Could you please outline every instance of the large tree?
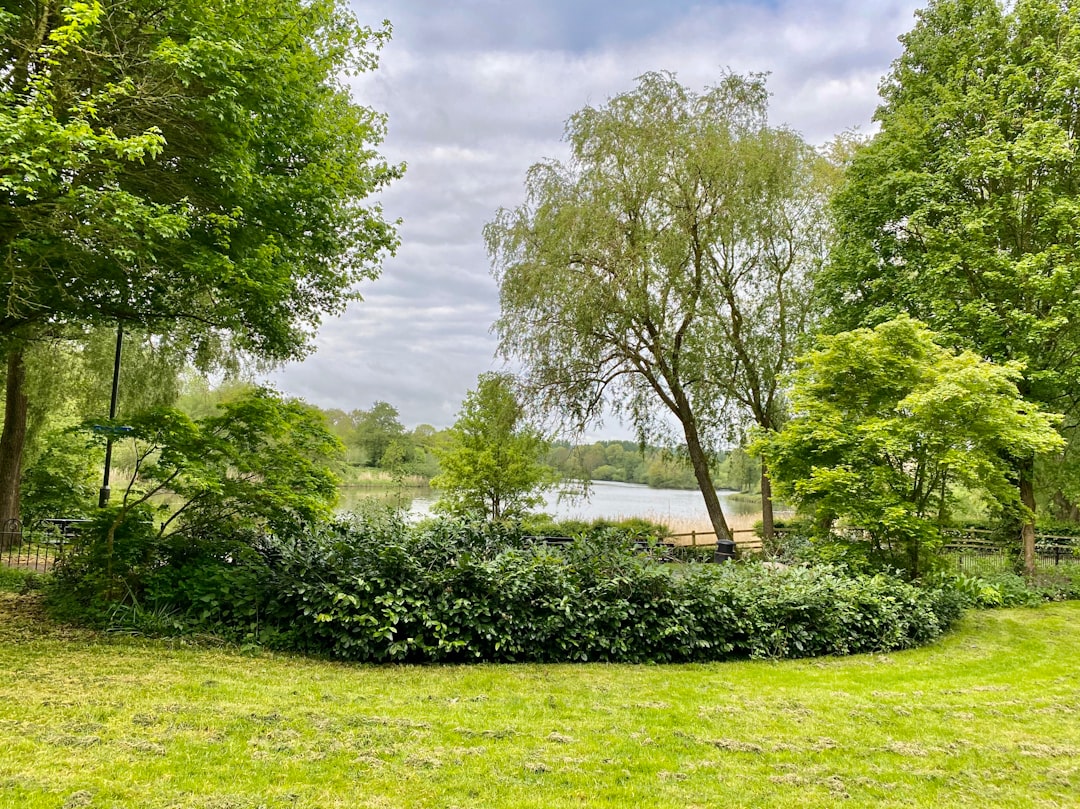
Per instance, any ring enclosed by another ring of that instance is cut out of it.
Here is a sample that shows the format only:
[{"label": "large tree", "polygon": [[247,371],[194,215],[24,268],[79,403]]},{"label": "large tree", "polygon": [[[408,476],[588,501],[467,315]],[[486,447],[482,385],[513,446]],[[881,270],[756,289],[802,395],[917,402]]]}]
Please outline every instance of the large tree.
[{"label": "large tree", "polygon": [[17,485],[25,411],[23,351],[28,342],[73,326],[117,321],[171,334],[186,333],[194,350],[224,337],[233,348],[276,361],[303,353],[319,320],[355,297],[355,282],[375,276],[381,255],[395,247],[395,233],[378,208],[361,201],[401,172],[373,151],[383,132],[382,116],[353,101],[344,82],[348,72],[371,69],[389,30],[361,27],[339,0],[243,0],[222,4],[199,0],[62,3],[58,0],[4,1],[0,7],[0,49],[6,62],[0,73],[0,292],[5,300],[0,333],[8,359],[6,419],[0,446],[0,522],[18,516]]},{"label": "large tree", "polygon": [[[640,78],[637,89],[615,97],[601,108],[587,107],[571,117],[564,132],[572,153],[569,162],[540,162],[528,172],[526,204],[514,210],[501,210],[485,232],[501,294],[501,316],[497,324],[502,353],[524,363],[535,405],[560,414],[577,429],[601,416],[606,405],[629,417],[641,430],[674,416],[718,539],[731,540],[710,473],[711,453],[741,420],[774,430],[783,417],[780,377],[806,324],[811,270],[820,251],[814,234],[821,218],[820,158],[792,131],[767,125],[767,91],[761,76],[728,75],[700,95],[680,85],[671,74],[651,73]],[[765,519],[772,517],[766,479],[763,487]]]},{"label": "large tree", "polygon": [[[837,237],[821,285],[835,331],[879,323],[905,312],[920,319],[957,347],[968,348],[998,362],[1019,362],[1024,369],[1017,386],[1026,398],[1061,412],[1076,414],[1080,387],[1080,99],[1080,5],[1058,0],[934,0],[923,10],[913,31],[901,38],[905,49],[882,84],[883,102],[875,115],[881,129],[854,157],[835,205]],[[1012,458],[1022,500],[1034,513],[1033,455]],[[1033,564],[1034,526],[1026,519],[1021,532],[1028,569]]]}]

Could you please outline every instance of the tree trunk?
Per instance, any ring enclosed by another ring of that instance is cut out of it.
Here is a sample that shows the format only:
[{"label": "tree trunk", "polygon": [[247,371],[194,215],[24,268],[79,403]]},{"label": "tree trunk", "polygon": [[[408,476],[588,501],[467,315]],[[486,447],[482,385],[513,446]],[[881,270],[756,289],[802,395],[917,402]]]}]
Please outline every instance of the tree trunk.
[{"label": "tree trunk", "polygon": [[24,391],[25,375],[22,345],[16,345],[8,349],[6,387],[5,415],[2,434],[0,434],[0,548],[6,548],[19,543],[21,539],[20,491],[22,456],[26,437],[27,423],[28,397]]},{"label": "tree trunk", "polygon": [[698,485],[704,499],[708,515],[718,541],[732,541],[732,536],[721,507],[712,479],[707,456],[701,444],[695,423],[692,418],[682,419],[683,428],[688,452]]},{"label": "tree trunk", "polygon": [[1021,528],[1021,541],[1023,561],[1023,569],[1025,577],[1029,579],[1033,578],[1035,571],[1035,514],[1036,506],[1034,490],[1034,457],[1029,457],[1020,460],[1017,466],[1019,492],[1021,503],[1029,510],[1029,514],[1025,516]]},{"label": "tree trunk", "polygon": [[761,491],[762,513],[762,537],[764,542],[768,543],[774,538],[775,532],[771,482],[766,464],[763,459],[761,470]]}]

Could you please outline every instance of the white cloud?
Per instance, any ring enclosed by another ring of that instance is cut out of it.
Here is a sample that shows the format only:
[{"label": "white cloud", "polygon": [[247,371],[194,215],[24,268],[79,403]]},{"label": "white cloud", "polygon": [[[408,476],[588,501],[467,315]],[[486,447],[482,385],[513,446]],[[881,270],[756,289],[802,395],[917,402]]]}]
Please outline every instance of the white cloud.
[{"label": "white cloud", "polygon": [[[389,217],[402,217],[400,253],[386,263],[382,278],[362,289],[366,299],[320,329],[317,354],[273,374],[278,387],[320,405],[354,409],[384,399],[399,408],[403,422],[448,425],[479,373],[500,366],[490,325],[498,313],[498,292],[490,274],[480,231],[498,208],[521,204],[526,168],[540,159],[566,155],[560,139],[566,118],[587,104],[596,105],[633,86],[635,77],[649,70],[673,70],[683,83],[698,89],[717,80],[723,69],[770,72],[771,120],[792,126],[817,144],[854,125],[869,130],[879,81],[901,49],[895,38],[911,27],[916,4],[907,0],[797,2],[654,2],[635,0],[572,3],[567,0],[460,0],[358,0],[353,3],[361,19],[374,23],[388,16],[394,24],[394,39],[385,50],[380,70],[354,81],[357,99],[389,114],[389,135],[382,151],[390,159],[408,162],[407,175],[381,197]],[[609,425],[610,434],[630,434]]]}]

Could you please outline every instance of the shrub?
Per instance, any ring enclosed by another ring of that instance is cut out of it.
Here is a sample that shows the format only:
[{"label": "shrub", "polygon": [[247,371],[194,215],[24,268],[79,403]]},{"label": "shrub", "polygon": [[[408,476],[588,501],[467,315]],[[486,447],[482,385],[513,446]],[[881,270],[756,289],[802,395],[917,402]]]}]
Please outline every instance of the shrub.
[{"label": "shrub", "polygon": [[[240,641],[358,661],[532,661],[683,662],[749,657],[799,657],[904,648],[934,639],[957,618],[963,598],[950,587],[920,588],[885,575],[853,576],[835,567],[773,569],[756,563],[682,566],[660,564],[635,550],[633,540],[618,529],[598,530],[561,548],[536,543],[518,526],[434,518],[413,527],[391,512],[314,526],[290,536],[261,537],[245,535],[171,543],[167,537],[156,553],[162,563],[147,570],[131,565],[124,580],[130,596],[121,609],[109,611],[98,601],[99,619],[136,631],[200,631]],[[72,561],[62,575],[80,593],[77,570],[86,574],[90,593],[102,592],[92,568]]]},{"label": "shrub", "polygon": [[402,524],[394,530],[367,522],[323,528],[294,543],[281,559],[275,586],[275,620],[289,625],[282,639],[289,647],[356,660],[387,661],[585,661],[666,662],[754,657],[795,657],[903,648],[934,639],[957,618],[962,602],[949,589],[919,588],[884,575],[852,577],[835,568],[773,570],[759,565],[705,565],[676,569],[634,552],[631,542],[613,533],[579,540],[567,548],[535,547],[506,527],[432,521],[412,531]]},{"label": "shrub", "polygon": [[984,576],[971,576],[961,573],[941,574],[937,579],[939,586],[952,589],[961,596],[966,606],[984,608],[1036,606],[1047,601],[1058,601],[1080,596],[1080,588],[1077,581],[1069,576],[1043,576],[1030,583],[1016,573],[1001,573]]}]

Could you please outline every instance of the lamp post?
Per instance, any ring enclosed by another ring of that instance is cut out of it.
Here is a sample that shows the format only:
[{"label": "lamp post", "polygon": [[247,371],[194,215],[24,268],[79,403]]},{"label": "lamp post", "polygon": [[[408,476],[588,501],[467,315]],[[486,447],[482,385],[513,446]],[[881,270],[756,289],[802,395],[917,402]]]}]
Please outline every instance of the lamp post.
[{"label": "lamp post", "polygon": [[[117,330],[113,377],[109,415],[110,422],[115,419],[116,413],[123,338],[123,332],[122,323],[119,323]],[[107,507],[110,497],[110,472],[113,436],[111,430],[107,437],[104,468],[103,484],[99,493],[99,508]]]}]

